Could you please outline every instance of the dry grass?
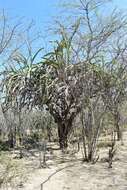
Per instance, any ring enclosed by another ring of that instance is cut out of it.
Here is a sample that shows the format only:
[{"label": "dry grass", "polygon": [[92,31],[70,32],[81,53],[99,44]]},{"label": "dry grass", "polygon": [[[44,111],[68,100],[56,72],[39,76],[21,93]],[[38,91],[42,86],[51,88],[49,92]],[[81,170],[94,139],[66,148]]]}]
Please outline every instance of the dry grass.
[{"label": "dry grass", "polygon": [[21,160],[17,160],[13,159],[11,155],[10,154],[6,152],[7,153],[1,153],[0,158],[0,188],[3,189],[11,188],[12,189],[16,188],[17,186],[21,186],[24,182],[26,178],[26,177],[25,173],[26,174],[24,165],[22,161]]}]

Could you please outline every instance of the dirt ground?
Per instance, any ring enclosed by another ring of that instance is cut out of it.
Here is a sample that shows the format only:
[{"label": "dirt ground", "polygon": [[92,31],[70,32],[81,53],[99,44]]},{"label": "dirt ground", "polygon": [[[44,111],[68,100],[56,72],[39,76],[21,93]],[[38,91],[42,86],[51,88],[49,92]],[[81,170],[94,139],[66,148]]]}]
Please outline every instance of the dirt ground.
[{"label": "dirt ground", "polygon": [[[58,150],[54,150],[52,154],[47,153],[47,168],[43,168],[39,169],[39,161],[37,156],[33,156],[24,158],[23,161],[27,170],[26,181],[21,183],[16,189],[25,190],[127,190],[127,141],[125,141],[123,145],[117,145],[117,152],[115,156],[115,159],[113,163],[113,168],[108,169],[108,163],[103,161],[103,158],[108,155],[108,149],[101,149],[99,153],[100,157],[98,162],[93,165],[87,163],[83,163],[81,159],[82,157],[81,151],[75,155],[66,154],[66,156]],[[127,140],[127,131],[124,135],[124,139]],[[16,190],[13,188],[12,189]]]}]

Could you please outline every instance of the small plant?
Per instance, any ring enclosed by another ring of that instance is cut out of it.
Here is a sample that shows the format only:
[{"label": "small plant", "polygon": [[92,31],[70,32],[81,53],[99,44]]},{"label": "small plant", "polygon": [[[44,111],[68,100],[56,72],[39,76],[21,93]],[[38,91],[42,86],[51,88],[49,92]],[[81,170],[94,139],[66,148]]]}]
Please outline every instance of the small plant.
[{"label": "small plant", "polygon": [[1,154],[0,157],[0,188],[5,187],[13,187],[11,188],[17,187],[17,186],[25,181],[25,175],[22,163],[21,164],[21,161],[19,165],[19,161],[13,160],[9,155]]}]

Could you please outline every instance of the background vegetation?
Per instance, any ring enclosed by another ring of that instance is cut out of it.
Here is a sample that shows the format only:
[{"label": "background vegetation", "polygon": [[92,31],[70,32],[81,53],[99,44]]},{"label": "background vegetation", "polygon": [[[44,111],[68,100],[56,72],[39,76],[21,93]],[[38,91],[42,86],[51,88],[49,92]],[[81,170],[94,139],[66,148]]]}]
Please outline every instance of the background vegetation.
[{"label": "background vegetation", "polygon": [[[45,49],[41,47],[35,52],[35,48],[33,52],[34,43],[38,37],[33,39],[28,38],[28,31],[31,32],[31,27],[26,28],[23,37],[19,23],[9,26],[4,12],[1,12],[1,16],[0,25],[2,26],[0,32],[0,55],[3,62],[1,70],[1,92],[0,151],[6,151],[19,150],[19,158],[23,158],[24,154],[24,150],[37,149],[40,153],[40,162],[45,167],[45,153],[41,161],[41,151],[46,152],[48,142],[56,142],[63,152],[71,147],[71,145],[76,145],[79,151],[81,146],[83,150],[83,161],[94,163],[98,162],[99,156],[97,152],[98,148],[105,147],[109,148],[109,153],[108,157],[109,167],[112,167],[112,162],[116,149],[115,150],[116,141],[124,141],[123,137],[123,133],[126,129],[126,108],[127,86],[127,38],[127,18],[125,14],[116,9],[111,11],[107,14],[103,9],[108,5],[108,1],[100,0],[79,0],[72,4],[65,3],[64,8],[71,10],[69,15],[64,15],[67,21],[65,22],[58,20],[55,26],[52,30],[56,32],[57,40],[53,40],[53,45],[52,50],[45,54]],[[99,141],[105,138],[108,139],[107,144]],[[23,40],[17,40],[20,34]]]}]

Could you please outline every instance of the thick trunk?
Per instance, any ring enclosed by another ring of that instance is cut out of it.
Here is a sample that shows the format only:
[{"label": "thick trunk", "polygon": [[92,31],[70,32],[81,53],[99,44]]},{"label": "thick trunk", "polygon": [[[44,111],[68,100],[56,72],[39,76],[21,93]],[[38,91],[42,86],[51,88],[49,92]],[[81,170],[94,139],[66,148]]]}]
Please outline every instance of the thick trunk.
[{"label": "thick trunk", "polygon": [[68,134],[68,130],[66,128],[65,124],[60,124],[59,122],[58,127],[58,133],[59,141],[60,149],[64,149],[68,147],[68,139],[67,138]]},{"label": "thick trunk", "polygon": [[88,162],[94,161],[93,160],[93,154],[92,149],[88,154]]},{"label": "thick trunk", "polygon": [[58,128],[58,134],[60,149],[64,149],[68,147],[68,134],[71,132],[73,124],[73,121],[75,117],[75,116],[74,112],[70,117],[69,119],[65,119],[64,122],[62,118],[60,121],[60,118],[57,122]]},{"label": "thick trunk", "polygon": [[9,146],[10,148],[14,148],[15,142],[14,134],[12,129],[10,129],[8,136]]},{"label": "thick trunk", "polygon": [[10,148],[14,148],[16,146],[17,140],[16,138],[17,134],[17,129],[15,125],[13,130],[11,127],[10,125],[10,127],[8,136],[8,140],[9,142]]}]

